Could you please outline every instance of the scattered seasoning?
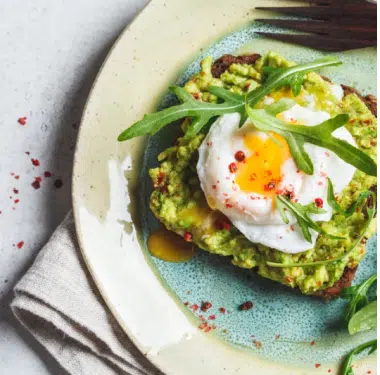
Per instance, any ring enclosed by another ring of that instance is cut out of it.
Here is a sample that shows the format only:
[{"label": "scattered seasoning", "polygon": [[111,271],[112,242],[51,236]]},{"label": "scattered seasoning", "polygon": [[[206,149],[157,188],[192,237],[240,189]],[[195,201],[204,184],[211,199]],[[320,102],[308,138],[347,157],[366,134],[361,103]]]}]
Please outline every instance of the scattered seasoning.
[{"label": "scattered seasoning", "polygon": [[315,341],[311,341],[310,345],[311,343],[311,346],[313,346],[315,345]]},{"label": "scattered seasoning", "polygon": [[212,189],[215,190],[216,189],[216,185],[212,185]]},{"label": "scattered seasoning", "polygon": [[207,318],[210,320],[215,320],[216,319],[216,315],[214,314],[212,315],[211,315]]},{"label": "scattered seasoning", "polygon": [[238,167],[236,163],[233,162],[229,164],[229,169],[231,173],[236,173],[238,169]]},{"label": "scattered seasoning", "polygon": [[63,181],[60,179],[56,179],[54,182],[54,186],[58,189],[62,187],[63,185]]},{"label": "scattered seasoning", "polygon": [[40,181],[38,177],[36,177],[35,180],[31,185],[34,189],[39,189],[41,185],[40,184],[41,181]]},{"label": "scattered seasoning", "polygon": [[22,117],[18,119],[18,123],[23,126],[27,125],[26,124],[27,117]]},{"label": "scattered seasoning", "polygon": [[330,155],[330,153],[326,151],[325,152],[325,156],[329,157]]},{"label": "scattered seasoning", "polygon": [[203,315],[199,315],[199,317],[201,321],[205,321],[205,319]]},{"label": "scattered seasoning", "polygon": [[317,184],[320,186],[324,185],[323,184],[322,180],[321,182],[320,180]]},{"label": "scattered seasoning", "polygon": [[24,241],[20,241],[20,242],[16,244],[18,245],[16,245],[18,249],[21,249],[24,245]]},{"label": "scattered seasoning", "polygon": [[25,152],[26,155],[30,155],[30,152],[28,151]]},{"label": "scattered seasoning", "polygon": [[191,242],[192,240],[192,234],[188,232],[185,232],[184,236],[184,240],[187,242]]},{"label": "scattered seasoning", "polygon": [[219,310],[220,313],[225,314],[226,310],[224,307],[220,307]]},{"label": "scattered seasoning", "polygon": [[44,177],[48,178],[52,176],[52,173],[48,171],[45,171],[44,173]]},{"label": "scattered seasoning", "polygon": [[300,169],[298,169],[297,168],[296,173],[300,173]]},{"label": "scattered seasoning", "polygon": [[15,188],[13,188],[13,192],[16,194],[20,193],[18,192],[20,191]]},{"label": "scattered seasoning", "polygon": [[269,182],[269,183],[264,185],[264,191],[270,191],[276,188],[276,183],[273,181]]},{"label": "scattered seasoning", "polygon": [[261,341],[253,340],[253,342],[258,349],[261,349],[262,347],[262,342]]},{"label": "scattered seasoning", "polygon": [[222,332],[226,334],[227,332],[228,334],[228,330],[227,329],[223,329],[223,331]]},{"label": "scattered seasoning", "polygon": [[19,199],[15,199],[14,202],[15,204],[19,203],[20,200]]},{"label": "scattered seasoning", "polygon": [[35,166],[39,166],[40,164],[39,160],[37,159],[33,159],[32,157],[31,161],[34,167]]},{"label": "scattered seasoning", "polygon": [[284,279],[289,283],[291,283],[293,281],[292,277],[288,276]]},{"label": "scattered seasoning", "polygon": [[201,309],[204,313],[205,312],[211,308],[212,306],[212,304],[211,303],[207,301],[208,302],[203,302],[202,300]]},{"label": "scattered seasoning", "polygon": [[296,230],[294,229],[296,228],[292,225],[290,225],[291,232],[292,231]]},{"label": "scattered seasoning", "polygon": [[212,328],[213,327],[207,326],[204,331],[206,333],[210,332]]},{"label": "scattered seasoning", "polygon": [[20,178],[19,174],[18,176],[17,174],[14,178],[17,180]]},{"label": "scattered seasoning", "polygon": [[328,369],[328,371],[330,374],[332,370],[330,369]]},{"label": "scattered seasoning", "polygon": [[212,146],[213,142],[212,141],[208,141],[207,144],[207,146]]},{"label": "scattered seasoning", "polygon": [[322,198],[316,198],[314,201],[316,206],[319,208],[322,208],[324,203]]},{"label": "scattered seasoning", "polygon": [[191,95],[195,98],[194,99],[198,100],[200,96],[199,93],[194,93]]},{"label": "scattered seasoning", "polygon": [[370,124],[371,122],[371,120],[369,119],[367,119],[363,121],[365,124]]},{"label": "scattered seasoning", "polygon": [[315,363],[315,368],[318,368],[322,365],[318,363],[316,365]]},{"label": "scattered seasoning", "polygon": [[275,336],[276,341],[277,340],[281,337],[280,336],[279,334]]},{"label": "scattered seasoning", "polygon": [[249,310],[253,308],[253,303],[251,301],[247,301],[245,302],[239,306],[239,310],[243,311],[245,310]]},{"label": "scattered seasoning", "polygon": [[205,328],[208,326],[207,322],[205,322],[199,325],[199,329],[203,330]]},{"label": "scattered seasoning", "polygon": [[228,203],[226,203],[226,208],[231,208],[234,206],[232,204]]},{"label": "scattered seasoning", "polygon": [[237,151],[235,154],[235,159],[240,162],[244,161],[245,159],[245,153],[242,151]]},{"label": "scattered seasoning", "polygon": [[372,374],[372,371],[370,370],[366,372],[368,373],[366,374]]},{"label": "scattered seasoning", "polygon": [[190,305],[189,304],[189,302],[187,301],[183,304],[186,306]]},{"label": "scattered seasoning", "polygon": [[196,304],[194,304],[189,307],[191,308],[193,312],[196,312],[199,308],[200,307]]}]

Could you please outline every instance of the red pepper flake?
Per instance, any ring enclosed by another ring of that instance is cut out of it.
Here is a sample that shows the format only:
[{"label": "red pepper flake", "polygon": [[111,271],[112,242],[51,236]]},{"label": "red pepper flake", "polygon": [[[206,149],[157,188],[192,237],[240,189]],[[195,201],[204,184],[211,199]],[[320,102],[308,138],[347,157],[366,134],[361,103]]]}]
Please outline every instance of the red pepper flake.
[{"label": "red pepper flake", "polygon": [[213,327],[207,326],[204,331],[206,333],[210,332],[212,328]]},{"label": "red pepper flake", "polygon": [[38,177],[34,179],[36,180],[31,184],[34,189],[39,189],[41,185],[40,186],[40,181]]},{"label": "red pepper flake", "polygon": [[276,188],[276,183],[273,181],[269,182],[268,184],[264,185],[264,191],[270,191]]},{"label": "red pepper flake", "polygon": [[197,100],[198,100],[200,96],[199,93],[193,93],[192,96]]},{"label": "red pepper flake", "polygon": [[275,336],[276,341],[277,340],[281,337],[280,336],[279,334]]},{"label": "red pepper flake", "polygon": [[20,242],[16,244],[18,245],[16,245],[18,249],[21,249],[24,245],[24,241],[20,241]]},{"label": "red pepper flake", "polygon": [[219,310],[220,313],[225,314],[226,310],[224,307],[220,307]]},{"label": "red pepper flake", "polygon": [[259,152],[255,152],[255,156],[259,156]]},{"label": "red pepper flake", "polygon": [[318,368],[322,365],[318,363],[316,365],[315,363],[315,368]]},{"label": "red pepper flake", "polygon": [[196,304],[194,304],[189,307],[191,308],[193,312],[196,312],[199,308],[200,307]]},{"label": "red pepper flake", "polygon": [[216,189],[216,185],[212,185],[212,189],[215,190]]},{"label": "red pepper flake", "polygon": [[13,192],[16,194],[20,193],[18,192],[20,191],[15,188],[13,188]]},{"label": "red pepper flake", "polygon": [[297,168],[296,173],[300,173],[300,169],[298,169]]},{"label": "red pepper flake", "polygon": [[330,153],[326,151],[325,150],[325,154],[324,152],[325,156],[329,157],[330,155]]},{"label": "red pepper flake", "polygon": [[39,166],[40,164],[39,160],[37,159],[33,159],[32,157],[31,161],[34,167],[35,166]]},{"label": "red pepper flake", "polygon": [[216,315],[214,314],[212,315],[211,315],[207,318],[210,320],[215,320],[216,319]]},{"label": "red pepper flake", "polygon": [[30,155],[30,152],[28,151],[25,152],[26,155]]},{"label": "red pepper flake", "polygon": [[311,346],[313,346],[315,345],[315,341],[311,341],[310,345],[311,343]]},{"label": "red pepper flake", "polygon": [[249,82],[245,84],[244,87],[245,90],[248,90],[251,84],[251,82],[250,84]]},{"label": "red pepper flake", "polygon": [[325,172],[321,171],[320,174],[321,177],[326,177],[327,175]]},{"label": "red pepper flake", "polygon": [[366,372],[368,373],[366,374],[372,374],[372,371],[370,370]]},{"label": "red pepper flake", "polygon": [[52,175],[53,174],[49,171],[45,171],[44,173],[44,177],[47,178],[51,177]]},{"label": "red pepper flake", "polygon": [[238,169],[238,167],[236,163],[232,162],[231,164],[230,162],[229,169],[231,173],[236,173]]},{"label": "red pepper flake", "polygon": [[328,373],[331,373],[333,371],[330,369],[328,369]]},{"label": "red pepper flake", "polygon": [[213,142],[212,141],[208,141],[210,142],[207,142],[207,146],[212,146]]},{"label": "red pepper flake", "polygon": [[202,311],[205,312],[211,308],[212,306],[212,304],[210,302],[206,301],[207,302],[202,301],[201,308]]},{"label": "red pepper flake", "polygon": [[19,174],[18,176],[17,174],[14,178],[17,180],[20,178]]},{"label": "red pepper flake", "polygon": [[11,172],[10,175],[13,176],[16,174],[13,172]]},{"label": "red pepper flake", "polygon": [[192,240],[192,234],[188,232],[185,232],[184,236],[184,240],[187,242],[191,242]]},{"label": "red pepper flake", "polygon": [[324,185],[323,184],[322,180],[321,182],[320,180],[317,184],[320,186]]},{"label": "red pepper flake", "polygon": [[354,124],[356,120],[354,119],[350,119],[349,121],[352,125],[353,122]]},{"label": "red pepper flake", "polygon": [[190,305],[189,304],[189,302],[187,301],[183,304],[186,306]]},{"label": "red pepper flake", "polygon": [[231,208],[234,206],[232,204],[228,203],[226,203],[226,208]]},{"label": "red pepper flake", "polygon": [[19,203],[20,200],[19,199],[15,199],[14,202],[15,204]]},{"label": "red pepper flake", "polygon": [[205,321],[205,319],[203,315],[199,315],[199,317],[201,321]]},{"label": "red pepper flake", "polygon": [[38,176],[39,177],[34,178],[39,182],[42,182],[42,178]]},{"label": "red pepper flake", "polygon": [[258,349],[261,349],[262,347],[262,342],[257,340],[253,340],[253,342]]},{"label": "red pepper flake", "polygon": [[199,329],[203,330],[205,328],[208,326],[207,322],[205,322],[199,325]]},{"label": "red pepper flake", "polygon": [[284,279],[289,283],[291,283],[293,280],[293,278],[289,276],[288,276]]},{"label": "red pepper flake", "polygon": [[316,206],[319,208],[322,208],[324,203],[322,198],[316,198],[314,201]]},{"label": "red pepper flake", "polygon": [[235,159],[240,162],[243,162],[245,159],[245,153],[242,151],[237,151],[235,154]]},{"label": "red pepper flake", "polygon": [[253,303],[251,301],[247,301],[245,302],[239,306],[239,310],[243,311],[252,309],[253,307]]},{"label": "red pepper flake", "polygon": [[22,117],[18,119],[18,123],[23,126],[27,124],[26,123],[27,117]]},{"label": "red pepper flake", "polygon": [[291,231],[294,231],[295,229],[295,228],[292,224],[290,227]]},{"label": "red pepper flake", "polygon": [[371,120],[369,119],[367,119],[365,120],[364,121],[365,124],[370,124],[371,122]]}]

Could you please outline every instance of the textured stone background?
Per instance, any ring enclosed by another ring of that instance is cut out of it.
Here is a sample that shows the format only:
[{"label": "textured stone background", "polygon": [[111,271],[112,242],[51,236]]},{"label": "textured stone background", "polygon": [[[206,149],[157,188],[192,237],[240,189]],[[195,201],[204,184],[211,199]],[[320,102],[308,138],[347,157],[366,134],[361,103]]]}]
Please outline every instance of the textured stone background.
[{"label": "textured stone background", "polygon": [[[66,374],[49,355],[14,319],[8,306],[12,298],[12,288],[27,269],[40,249],[71,207],[71,177],[73,153],[82,110],[95,77],[110,48],[119,34],[141,8],[146,4],[148,0],[1,0],[0,5],[0,196],[0,370],[2,375],[25,375]],[[37,190],[30,186],[37,176],[42,176],[41,188]],[[27,116],[27,124],[23,127],[16,121],[23,116]],[[63,186],[58,189],[53,185],[56,179],[63,180]],[[41,166],[33,166],[31,158],[39,160]],[[42,175],[49,170],[53,175],[48,179]],[[22,248],[16,246],[24,240]],[[19,190],[16,195],[13,189]]]}]

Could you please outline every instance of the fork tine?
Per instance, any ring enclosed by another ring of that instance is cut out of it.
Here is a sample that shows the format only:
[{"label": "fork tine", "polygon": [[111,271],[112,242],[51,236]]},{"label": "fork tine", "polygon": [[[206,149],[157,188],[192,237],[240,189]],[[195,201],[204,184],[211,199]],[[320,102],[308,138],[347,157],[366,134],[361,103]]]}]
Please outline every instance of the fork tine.
[{"label": "fork tine", "polygon": [[377,19],[376,5],[368,3],[368,5],[355,5],[333,6],[304,7],[258,7],[255,9],[261,10],[281,13],[301,16],[308,17],[313,17],[319,19],[336,19],[336,17],[357,18]]},{"label": "fork tine", "polygon": [[324,21],[326,22],[307,20],[308,21],[275,19],[255,19],[257,21],[276,26],[286,28],[298,30],[300,31],[311,32],[338,37],[372,40],[376,40],[377,34],[377,29],[375,25],[374,26],[368,25],[368,22],[361,22],[356,24],[352,24],[345,22],[340,22],[339,20],[333,21]]},{"label": "fork tine", "polygon": [[275,33],[257,32],[257,34],[274,39],[285,42],[293,43],[321,50],[333,52],[337,52],[367,47],[376,46],[376,41],[348,39],[337,38],[328,36],[313,35],[297,34],[281,34]]}]

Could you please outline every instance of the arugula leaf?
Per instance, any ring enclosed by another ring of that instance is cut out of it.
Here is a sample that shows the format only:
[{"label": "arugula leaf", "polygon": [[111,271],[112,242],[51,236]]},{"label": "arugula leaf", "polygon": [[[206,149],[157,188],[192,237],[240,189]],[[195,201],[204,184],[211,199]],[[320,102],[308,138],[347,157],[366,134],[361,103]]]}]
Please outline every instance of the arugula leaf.
[{"label": "arugula leaf", "polygon": [[351,216],[357,209],[358,208],[362,206],[366,200],[370,197],[372,197],[372,201],[376,201],[376,195],[374,192],[368,191],[361,193],[353,205],[352,205],[345,210],[340,206],[335,197],[335,195],[332,182],[331,181],[329,177],[328,180],[327,202],[333,209],[333,210],[347,217]]},{"label": "arugula leaf", "polygon": [[[272,69],[267,79],[263,85],[252,91],[247,94],[247,101],[249,105],[253,107],[256,104],[266,95],[275,90],[283,86],[288,86],[292,84],[291,76],[297,75],[297,76],[329,66],[335,66],[343,64],[335,57],[329,56],[314,60],[311,62],[294,66],[290,68],[282,69],[283,68],[276,69]],[[299,85],[299,80],[295,80],[295,86]],[[294,89],[296,93],[298,89],[296,86]]]},{"label": "arugula leaf", "polygon": [[352,317],[349,322],[348,327],[349,334],[354,334],[358,332],[369,330],[373,328],[376,328],[377,324],[377,301],[373,301],[368,304],[355,313]]},{"label": "arugula leaf", "polygon": [[332,151],[343,160],[369,175],[377,176],[377,165],[369,155],[353,146],[347,142],[334,137],[332,134],[335,130],[341,127],[348,121],[349,117],[347,114],[340,114],[335,117],[315,126],[304,126],[289,124],[281,121],[264,109],[252,109],[249,105],[247,95],[246,106],[246,111],[255,127],[266,132],[272,131],[282,136],[287,141],[292,156],[298,168],[308,174],[313,174],[314,168],[311,160],[304,148],[304,143],[310,143],[328,149]]},{"label": "arugula leaf", "polygon": [[370,278],[366,280],[362,283],[360,285],[348,288],[342,290],[341,297],[345,298],[349,298],[351,299],[346,309],[344,317],[346,321],[350,321],[350,320],[358,310],[368,303],[367,295],[368,291],[371,286],[377,279],[377,274],[373,274]]},{"label": "arugula leaf", "polygon": [[[208,91],[224,101],[221,103],[207,103],[195,100],[192,95],[186,92],[183,88],[175,86],[169,89],[180,99],[180,104],[152,114],[145,115],[142,120],[138,121],[119,135],[118,141],[125,141],[138,136],[148,135],[153,135],[158,132],[161,128],[175,121],[188,117],[193,117],[193,122],[189,127],[185,136],[188,138],[198,133],[213,117],[220,116],[224,114],[237,112],[241,114],[241,126],[246,119],[245,108],[245,98],[242,96],[219,87],[209,87]],[[300,74],[326,67],[342,64],[336,57],[325,57],[306,64],[301,64],[288,69],[275,72],[258,88],[250,92],[247,97],[248,103],[252,106],[273,90],[289,83],[289,79],[295,74]]]},{"label": "arugula leaf", "polygon": [[344,363],[343,366],[341,374],[344,375],[353,375],[354,373],[352,369],[352,365],[353,357],[367,349],[369,349],[368,355],[372,354],[373,352],[377,350],[377,340],[373,340],[359,346],[351,351],[346,358]]},{"label": "arugula leaf", "polygon": [[118,141],[124,141],[135,137],[149,134],[153,135],[165,126],[173,122],[186,117],[192,117],[193,121],[189,127],[186,137],[190,137],[198,133],[202,128],[211,118],[225,114],[237,112],[243,114],[244,112],[244,104],[241,95],[231,93],[223,88],[209,88],[213,93],[221,96],[224,101],[223,103],[207,103],[195,100],[194,97],[181,87],[176,86],[169,89],[180,99],[181,104],[150,114],[145,115],[143,119],[137,122],[119,135]]},{"label": "arugula leaf", "polygon": [[266,261],[266,264],[271,267],[278,268],[303,267],[307,267],[327,264],[343,260],[345,258],[353,251],[354,251],[357,246],[361,241],[368,229],[375,215],[376,209],[375,207],[371,208],[371,209],[367,207],[368,218],[361,233],[354,243],[347,252],[340,256],[330,259],[306,263],[290,263],[286,264]]},{"label": "arugula leaf", "polygon": [[[288,78],[283,80],[283,85],[289,86],[291,88],[292,92],[295,97],[299,95],[301,91],[303,82],[305,78],[306,74],[305,72],[300,72],[302,73],[298,73],[294,74]],[[285,68],[276,68],[267,66],[263,68],[264,73],[269,73],[269,77],[282,73],[287,69]]]},{"label": "arugula leaf", "polygon": [[332,239],[343,239],[345,238],[330,235],[327,233],[310,218],[307,214],[319,214],[326,213],[326,211],[317,207],[314,203],[307,205],[303,205],[292,201],[284,196],[277,195],[275,199],[276,199],[276,204],[279,209],[282,218],[287,225],[290,222],[286,216],[285,209],[289,210],[296,219],[302,231],[305,238],[308,242],[312,243],[312,238],[309,229],[311,229]]}]

